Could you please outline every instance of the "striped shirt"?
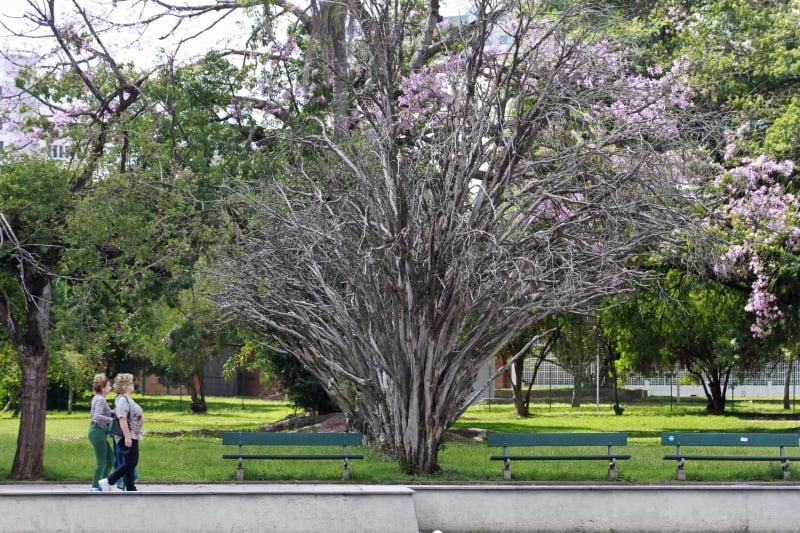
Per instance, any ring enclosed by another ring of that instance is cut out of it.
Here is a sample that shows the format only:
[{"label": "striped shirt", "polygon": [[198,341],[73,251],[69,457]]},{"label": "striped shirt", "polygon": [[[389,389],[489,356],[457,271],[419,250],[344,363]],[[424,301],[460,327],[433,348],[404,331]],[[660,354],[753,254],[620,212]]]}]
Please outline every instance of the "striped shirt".
[{"label": "striped shirt", "polygon": [[90,414],[91,423],[92,422],[103,428],[108,428],[112,420],[112,412],[104,396],[98,393],[92,398]]}]

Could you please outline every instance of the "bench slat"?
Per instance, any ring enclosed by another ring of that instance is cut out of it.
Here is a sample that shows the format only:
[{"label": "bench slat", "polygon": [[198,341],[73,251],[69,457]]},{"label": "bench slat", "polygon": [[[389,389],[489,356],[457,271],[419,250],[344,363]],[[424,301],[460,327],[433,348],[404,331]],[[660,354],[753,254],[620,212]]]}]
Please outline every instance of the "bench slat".
[{"label": "bench slat", "polygon": [[363,442],[363,434],[358,432],[334,432],[318,433],[298,432],[294,433],[282,432],[222,432],[222,445],[278,445],[301,446],[345,446],[361,446]]},{"label": "bench slat", "polygon": [[503,446],[513,447],[518,446],[593,446],[597,445],[604,446],[610,445],[615,446],[627,446],[627,434],[623,432],[610,432],[608,433],[488,433],[487,438],[487,444],[492,447]]},{"label": "bench slat", "polygon": [[346,455],[339,453],[341,454],[243,454],[240,456],[237,454],[224,454],[223,459],[239,459],[240,457],[243,459],[287,459],[310,460],[321,459],[319,460],[330,459],[363,459],[364,455],[358,454],[350,455]]},{"label": "bench slat", "polygon": [[669,459],[674,460],[684,459],[687,460],[713,460],[736,461],[781,461],[785,460],[796,461],[800,461],[800,457],[788,456],[751,456],[729,455],[697,455],[683,454],[679,455],[675,454],[664,455],[665,460]]},{"label": "bench slat", "polygon": [[673,432],[662,432],[661,444],[677,446],[746,446],[769,447],[775,446],[796,447],[800,446],[800,434],[794,433],[733,433],[695,432],[691,433]]},{"label": "bench slat", "polygon": [[630,459],[631,455],[624,454],[622,455],[510,455],[506,456],[500,455],[494,455],[490,457],[490,460],[503,460],[507,459],[512,460],[609,460],[613,459],[618,460],[623,460]]}]

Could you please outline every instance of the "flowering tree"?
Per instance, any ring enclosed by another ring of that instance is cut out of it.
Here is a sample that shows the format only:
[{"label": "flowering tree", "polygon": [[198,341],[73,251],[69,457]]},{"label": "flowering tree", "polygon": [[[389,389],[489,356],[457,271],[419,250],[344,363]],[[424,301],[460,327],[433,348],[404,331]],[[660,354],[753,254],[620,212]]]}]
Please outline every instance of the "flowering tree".
[{"label": "flowering tree", "polygon": [[730,246],[725,247],[711,274],[728,283],[738,279],[750,283],[750,293],[746,309],[754,316],[753,333],[761,338],[773,332],[776,327],[793,329],[789,322],[796,322],[791,310],[797,289],[796,262],[798,225],[798,204],[794,192],[795,160],[798,156],[800,109],[795,71],[800,54],[795,44],[800,34],[800,15],[792,1],[703,0],[698,2],[638,4],[635,9],[645,9],[644,15],[664,29],[652,48],[669,56],[697,58],[692,75],[704,105],[730,112],[732,127],[717,150],[718,176],[715,183],[722,198],[730,198],[709,221]]},{"label": "flowering tree", "polygon": [[[700,381],[719,382],[723,401],[729,373],[746,371],[750,365],[789,359],[783,404],[789,409],[789,381],[800,343],[797,301],[798,293],[797,202],[794,195],[795,161],[800,153],[797,141],[800,121],[796,69],[799,53],[795,44],[800,36],[800,16],[793,1],[693,0],[686,2],[620,2],[632,21],[648,20],[642,36],[648,38],[653,61],[668,63],[674,58],[689,58],[693,66],[690,73],[699,106],[724,112],[731,122],[730,129],[712,150],[718,175],[714,182],[720,200],[705,226],[717,237],[718,251],[707,265],[695,263],[694,271],[721,286],[710,292],[723,294],[730,289],[741,292],[742,307],[752,323],[749,333],[754,337],[745,343],[738,332],[719,329],[719,323],[703,320],[706,312],[701,306],[683,306],[681,301],[671,303],[677,309],[693,308],[698,315],[690,324],[695,327],[710,326],[707,331],[696,331],[709,339],[720,334],[718,354],[708,352],[694,355],[695,360],[707,359],[702,373],[687,367]],[[724,404],[714,390],[709,391],[709,406],[718,412]],[[733,359],[726,343],[742,348],[746,344],[757,343],[758,350],[741,350]],[[694,288],[681,297],[709,292],[702,280],[693,280]],[[669,356],[672,364],[679,358],[677,350]],[[651,343],[656,337],[650,336],[643,344]],[[726,306],[732,316],[737,312]],[[682,263],[675,269],[686,270]],[[634,21],[633,30],[641,29]]]},{"label": "flowering tree", "polygon": [[283,350],[295,355],[321,380],[355,425],[364,429],[409,472],[424,474],[439,470],[437,454],[446,430],[469,405],[478,368],[535,323],[555,313],[580,312],[599,298],[625,291],[648,274],[635,269],[636,259],[668,246],[696,227],[697,187],[710,169],[688,137],[687,117],[695,113],[681,67],[638,74],[629,69],[632,45],[600,38],[602,13],[573,8],[561,13],[541,11],[536,4],[473,4],[471,21],[449,27],[441,22],[437,1],[423,5],[366,2],[351,5],[345,15],[359,30],[345,43],[353,65],[347,81],[349,112],[341,129],[338,115],[318,121],[318,133],[296,138],[275,178],[240,189],[248,220],[220,263],[218,303],[266,337],[277,337]]},{"label": "flowering tree", "polygon": [[723,173],[718,180],[718,185],[728,189],[725,194],[732,198],[725,206],[724,212],[732,227],[733,245],[729,247],[716,266],[716,273],[725,279],[754,277],[746,310],[754,314],[755,320],[751,329],[756,336],[767,336],[774,325],[783,315],[778,296],[774,290],[774,281],[783,276],[781,271],[786,265],[784,261],[797,252],[800,245],[800,202],[795,194],[785,190],[778,178],[789,178],[795,169],[792,161],[776,162],[762,156],[755,160],[745,159],[742,164]]}]

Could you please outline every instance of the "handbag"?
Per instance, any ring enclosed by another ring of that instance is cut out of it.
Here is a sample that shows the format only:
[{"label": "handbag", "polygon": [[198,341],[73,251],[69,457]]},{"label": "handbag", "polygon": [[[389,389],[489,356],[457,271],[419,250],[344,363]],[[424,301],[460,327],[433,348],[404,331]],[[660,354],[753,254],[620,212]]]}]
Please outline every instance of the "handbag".
[{"label": "handbag", "polygon": [[114,416],[111,423],[109,430],[110,433],[117,436],[124,436],[123,432],[120,425],[119,420],[116,416]]},{"label": "handbag", "polygon": [[[120,425],[119,420],[115,413],[114,413],[111,424],[109,428],[110,433],[117,436],[124,437],[124,434],[122,430]],[[130,409],[127,416],[128,420],[128,424],[130,428]]]}]

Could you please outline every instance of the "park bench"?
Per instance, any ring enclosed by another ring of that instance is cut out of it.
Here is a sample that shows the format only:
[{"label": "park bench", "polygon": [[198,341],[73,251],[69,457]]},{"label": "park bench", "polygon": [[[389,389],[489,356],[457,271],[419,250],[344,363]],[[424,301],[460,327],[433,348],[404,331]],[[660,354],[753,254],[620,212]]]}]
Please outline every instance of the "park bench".
[{"label": "park bench", "polygon": [[[630,455],[617,453],[613,450],[613,446],[627,446],[627,434],[623,432],[613,432],[611,433],[489,433],[487,437],[487,443],[489,447],[503,447],[503,455],[492,455],[489,460],[502,460],[504,464],[504,479],[511,479],[510,464],[512,460],[539,460],[543,461],[558,460],[601,460],[608,461],[609,467],[608,475],[609,479],[617,479],[616,461],[630,459]],[[606,453],[586,454],[547,454],[543,455],[525,454],[509,454],[509,448],[528,447],[589,447],[592,446],[606,446]]]},{"label": "park bench", "polygon": [[[800,457],[787,456],[784,448],[800,446],[800,436],[796,433],[737,433],[691,432],[687,433],[675,432],[662,432],[661,445],[675,446],[675,453],[665,455],[663,460],[673,460],[677,461],[676,480],[686,480],[685,464],[687,460],[740,461],[779,461],[783,472],[783,478],[787,480],[791,479],[790,460],[800,460]],[[702,449],[696,453],[686,454],[683,449],[684,446],[701,447],[726,447],[730,448],[745,447],[778,447],[778,452],[770,455],[723,454],[701,453],[706,451]]]},{"label": "park bench", "polygon": [[[350,454],[347,446],[363,446],[363,433],[349,432],[299,432],[295,433],[279,432],[222,432],[222,445],[229,445],[238,446],[238,453],[223,454],[223,459],[238,459],[238,465],[236,479],[241,482],[244,478],[243,459],[297,460],[339,460],[343,461],[342,479],[350,479],[349,461],[353,459],[363,459],[363,454]],[[319,446],[335,447],[340,445],[342,451],[317,453],[244,453],[244,446],[314,447]]]}]

